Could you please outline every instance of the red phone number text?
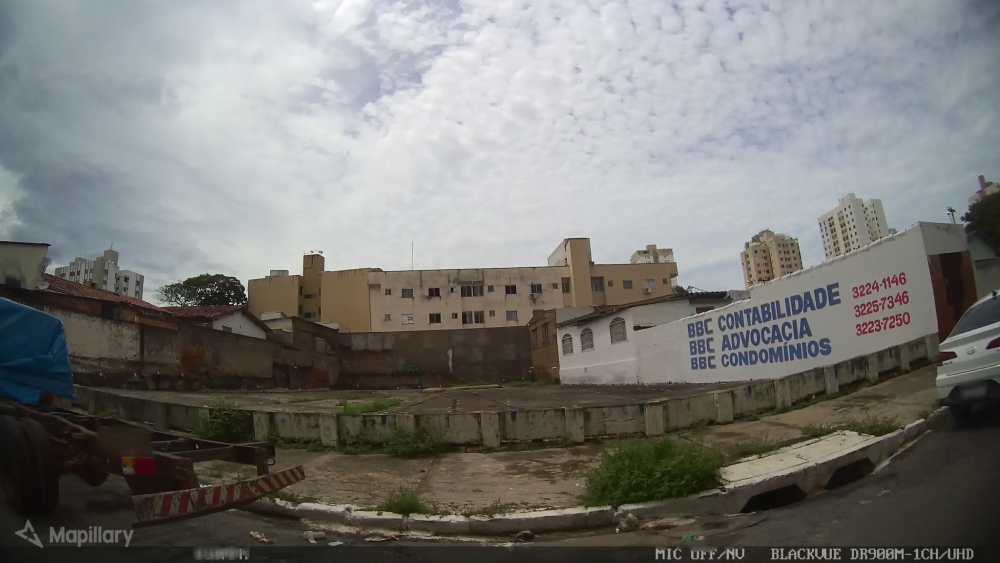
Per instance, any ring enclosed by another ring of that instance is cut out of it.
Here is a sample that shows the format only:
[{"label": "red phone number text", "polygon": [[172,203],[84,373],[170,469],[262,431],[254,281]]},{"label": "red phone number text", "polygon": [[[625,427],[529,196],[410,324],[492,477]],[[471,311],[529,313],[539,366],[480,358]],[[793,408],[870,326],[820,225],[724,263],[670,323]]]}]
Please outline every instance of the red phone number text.
[{"label": "red phone number text", "polygon": [[904,271],[900,273],[885,277],[880,280],[875,280],[857,285],[852,288],[852,297],[855,299],[867,296],[882,290],[887,290],[891,288],[906,285],[906,275]]},{"label": "red phone number text", "polygon": [[872,334],[889,330],[910,324],[911,317],[908,312],[883,317],[882,319],[877,319],[856,324],[856,335],[863,335]]},{"label": "red phone number text", "polygon": [[903,291],[893,295],[888,296],[854,305],[854,316],[859,317],[877,313],[886,310],[890,310],[897,306],[902,306],[908,304],[910,299],[907,291]]}]

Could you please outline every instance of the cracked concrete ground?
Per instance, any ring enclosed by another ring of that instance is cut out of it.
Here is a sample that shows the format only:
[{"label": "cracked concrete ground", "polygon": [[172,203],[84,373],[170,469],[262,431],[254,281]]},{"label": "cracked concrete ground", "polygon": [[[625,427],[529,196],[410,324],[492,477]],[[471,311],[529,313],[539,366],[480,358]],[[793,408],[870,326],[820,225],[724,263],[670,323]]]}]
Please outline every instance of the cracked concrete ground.
[{"label": "cracked concrete ground", "polygon": [[[307,479],[286,489],[289,493],[326,503],[372,506],[382,501],[390,490],[400,487],[416,489],[424,501],[436,505],[439,510],[457,513],[495,509],[563,508],[578,505],[578,498],[584,491],[585,471],[597,463],[607,443],[589,443],[572,447],[486,453],[476,452],[449,453],[435,458],[401,459],[380,455],[347,455],[339,453],[317,453],[291,449],[278,449],[277,468],[303,463],[306,467]],[[718,447],[734,457],[743,443],[757,439],[783,445],[806,438],[803,429],[816,424],[840,425],[873,415],[894,418],[897,423],[904,425],[926,414],[935,403],[934,366],[929,366],[831,400],[756,420],[692,429],[674,433],[676,437]],[[210,480],[232,478],[239,467],[219,462],[199,464],[199,472]]]}]

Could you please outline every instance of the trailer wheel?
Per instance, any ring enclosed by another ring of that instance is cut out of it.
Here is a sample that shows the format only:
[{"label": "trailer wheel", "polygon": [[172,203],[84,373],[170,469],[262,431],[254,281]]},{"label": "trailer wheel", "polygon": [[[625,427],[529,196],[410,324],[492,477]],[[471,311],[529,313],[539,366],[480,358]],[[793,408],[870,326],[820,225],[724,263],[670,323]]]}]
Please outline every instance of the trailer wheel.
[{"label": "trailer wheel", "polygon": [[3,456],[0,460],[0,483],[7,501],[16,512],[26,513],[36,504],[38,496],[38,488],[35,469],[33,465],[33,457],[29,448],[22,428],[13,417],[2,415],[0,419],[0,447],[3,451]]},{"label": "trailer wheel", "polygon": [[34,468],[36,472],[38,491],[37,502],[29,509],[34,513],[46,514],[55,509],[58,504],[60,493],[59,481],[60,474],[54,454],[52,442],[46,430],[36,419],[22,419],[21,423],[26,437],[29,449],[33,454]]}]

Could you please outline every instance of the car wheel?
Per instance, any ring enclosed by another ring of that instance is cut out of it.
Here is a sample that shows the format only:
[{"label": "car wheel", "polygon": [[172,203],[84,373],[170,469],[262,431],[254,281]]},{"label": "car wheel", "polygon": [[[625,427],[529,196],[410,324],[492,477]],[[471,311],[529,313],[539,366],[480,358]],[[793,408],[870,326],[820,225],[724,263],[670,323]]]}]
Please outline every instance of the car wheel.
[{"label": "car wheel", "polygon": [[38,494],[37,503],[29,509],[34,513],[47,514],[54,510],[58,504],[60,491],[60,475],[53,449],[52,441],[42,424],[33,419],[22,419],[21,424],[24,430],[29,449],[33,454],[34,467],[38,486]]},{"label": "car wheel", "polygon": [[11,416],[0,416],[0,448],[4,454],[0,459],[0,485],[9,504],[18,513],[28,513],[37,501],[38,495],[37,474],[34,464],[34,458],[28,445],[25,434],[18,422]]},{"label": "car wheel", "polygon": [[964,421],[970,418],[972,411],[972,405],[950,405],[949,409],[954,419],[960,421]]}]

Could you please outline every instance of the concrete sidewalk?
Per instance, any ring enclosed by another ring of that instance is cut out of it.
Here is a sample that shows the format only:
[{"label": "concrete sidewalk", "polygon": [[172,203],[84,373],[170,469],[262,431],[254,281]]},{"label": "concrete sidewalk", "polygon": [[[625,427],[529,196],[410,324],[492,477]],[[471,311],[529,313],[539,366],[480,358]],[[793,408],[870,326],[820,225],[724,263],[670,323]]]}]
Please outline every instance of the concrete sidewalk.
[{"label": "concrete sidewalk", "polygon": [[[466,513],[486,513],[545,508],[565,508],[579,505],[579,497],[584,491],[585,471],[598,462],[606,443],[589,443],[572,447],[486,453],[469,452],[445,454],[440,457],[408,460],[379,455],[347,455],[336,453],[317,453],[291,449],[278,449],[277,467],[301,464],[306,466],[307,480],[285,490],[301,500],[331,504],[376,505],[394,488],[405,487],[417,490],[425,502],[435,505],[439,512]],[[811,425],[826,424],[836,426],[873,416],[894,418],[900,427],[927,414],[935,403],[934,366],[929,366],[844,396],[787,412],[754,420],[689,430],[674,434],[679,438],[716,446],[733,458],[749,442],[783,445],[806,439],[804,430]],[[204,482],[234,478],[238,466],[217,462],[198,465]]]}]

